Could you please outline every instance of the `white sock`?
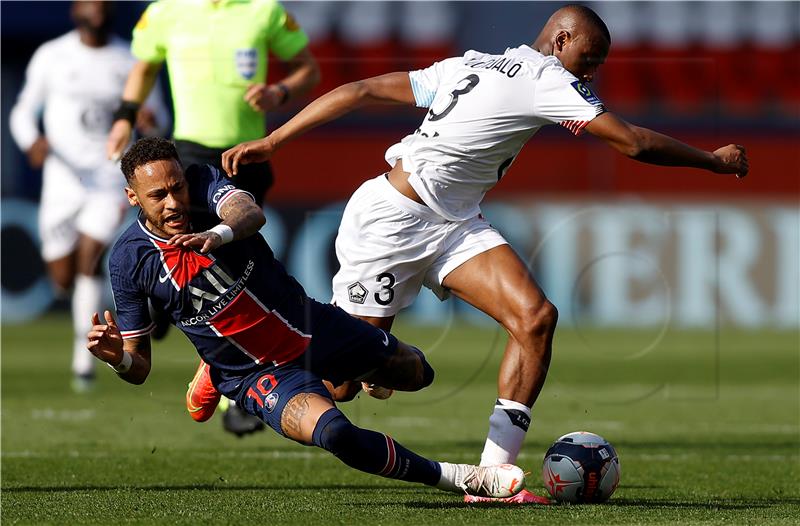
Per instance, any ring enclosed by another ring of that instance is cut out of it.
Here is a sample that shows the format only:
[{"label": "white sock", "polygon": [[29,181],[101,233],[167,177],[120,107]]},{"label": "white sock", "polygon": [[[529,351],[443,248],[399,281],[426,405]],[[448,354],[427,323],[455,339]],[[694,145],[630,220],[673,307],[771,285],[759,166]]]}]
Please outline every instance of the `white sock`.
[{"label": "white sock", "polygon": [[439,481],[436,485],[437,488],[446,491],[455,492],[459,493],[464,491],[457,485],[457,479],[459,475],[458,465],[445,462],[439,462],[441,470],[441,477]]},{"label": "white sock", "polygon": [[514,464],[521,449],[524,438],[530,424],[531,416],[530,408],[521,403],[504,399],[497,399],[493,412],[489,419],[489,431],[481,458],[480,466],[486,466],[510,463]]},{"label": "white sock", "polygon": [[78,274],[75,279],[75,283],[72,298],[72,310],[74,337],[73,349],[72,370],[75,375],[93,375],[96,358],[86,349],[87,334],[91,326],[91,317],[96,311],[102,316],[101,308],[105,284],[103,279],[99,277],[94,277]]}]

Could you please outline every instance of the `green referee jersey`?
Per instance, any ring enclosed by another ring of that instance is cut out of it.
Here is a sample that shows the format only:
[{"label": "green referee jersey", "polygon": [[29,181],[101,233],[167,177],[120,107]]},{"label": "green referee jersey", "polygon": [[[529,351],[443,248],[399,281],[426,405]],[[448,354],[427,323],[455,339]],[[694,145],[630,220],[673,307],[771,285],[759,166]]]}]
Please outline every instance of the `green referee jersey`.
[{"label": "green referee jersey", "polygon": [[211,148],[223,148],[265,136],[264,115],[252,109],[243,99],[249,85],[266,81],[268,56],[270,52],[284,61],[290,59],[307,46],[308,38],[276,0],[162,0],[153,3],[147,8],[133,31],[132,52],[140,60],[152,63],[167,62],[175,115],[174,138],[195,142]]}]

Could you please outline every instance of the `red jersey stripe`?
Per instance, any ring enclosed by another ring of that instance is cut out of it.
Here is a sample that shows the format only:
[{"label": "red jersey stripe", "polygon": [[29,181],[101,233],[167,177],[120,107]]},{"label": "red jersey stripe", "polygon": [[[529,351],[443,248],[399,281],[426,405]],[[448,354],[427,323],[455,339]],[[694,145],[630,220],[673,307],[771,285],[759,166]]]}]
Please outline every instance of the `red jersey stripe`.
[{"label": "red jersey stripe", "polygon": [[304,352],[311,340],[311,336],[301,333],[275,312],[266,308],[245,288],[227,306],[208,321],[210,328],[219,335],[226,338],[243,352],[249,356],[257,363],[273,362],[280,364],[293,360]]}]

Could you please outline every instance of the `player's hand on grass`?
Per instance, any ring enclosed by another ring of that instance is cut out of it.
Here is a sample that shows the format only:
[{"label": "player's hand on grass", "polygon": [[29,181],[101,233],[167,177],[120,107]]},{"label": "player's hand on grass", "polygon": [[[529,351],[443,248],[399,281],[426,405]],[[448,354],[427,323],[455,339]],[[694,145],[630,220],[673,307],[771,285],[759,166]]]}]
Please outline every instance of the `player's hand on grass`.
[{"label": "player's hand on grass", "polygon": [[749,164],[746,153],[745,148],[740,145],[730,144],[714,151],[713,154],[716,160],[716,164],[713,170],[717,173],[726,174],[734,173],[739,178],[745,177],[749,170]]},{"label": "player's hand on grass", "polygon": [[199,248],[200,253],[207,253],[217,248],[223,244],[222,238],[218,233],[211,231],[204,231],[204,232],[188,234],[178,234],[173,236],[168,242],[170,244],[190,248]]},{"label": "player's hand on grass", "polygon": [[284,94],[282,90],[275,85],[268,85],[263,83],[259,83],[250,86],[247,90],[244,96],[244,100],[248,103],[253,110],[266,113],[280,106],[283,100]]},{"label": "player's hand on grass", "polygon": [[277,148],[276,148],[269,135],[265,138],[246,142],[237,145],[222,153],[222,167],[226,174],[230,177],[237,175],[239,165],[263,162],[269,160]]},{"label": "player's hand on grass", "polygon": [[88,339],[87,348],[91,353],[99,359],[112,365],[117,365],[122,361],[123,353],[123,339],[111,312],[106,310],[104,313],[105,323],[102,323],[97,312],[92,317],[92,326],[87,335]]},{"label": "player's hand on grass", "polygon": [[115,161],[119,160],[125,147],[130,140],[132,132],[132,127],[131,123],[124,119],[120,119],[114,122],[110,131],[106,146],[106,150],[107,156],[110,160]]}]

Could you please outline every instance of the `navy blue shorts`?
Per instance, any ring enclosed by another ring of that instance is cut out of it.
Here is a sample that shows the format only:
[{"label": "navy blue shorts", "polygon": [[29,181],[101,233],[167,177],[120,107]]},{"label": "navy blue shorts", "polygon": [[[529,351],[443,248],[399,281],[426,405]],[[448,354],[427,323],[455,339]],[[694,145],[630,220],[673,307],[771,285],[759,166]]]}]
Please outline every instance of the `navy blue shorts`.
[{"label": "navy blue shorts", "polygon": [[269,366],[246,377],[236,403],[248,412],[260,418],[277,432],[283,435],[280,422],[283,409],[290,399],[301,393],[315,393],[330,399],[330,394],[322,382],[323,378],[337,385],[348,380],[358,380],[383,366],[396,351],[398,342],[394,336],[363,321],[351,316],[341,309],[332,305],[313,302],[311,313],[313,320],[312,340],[306,352],[295,360],[279,366]]}]

